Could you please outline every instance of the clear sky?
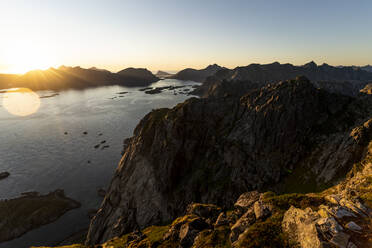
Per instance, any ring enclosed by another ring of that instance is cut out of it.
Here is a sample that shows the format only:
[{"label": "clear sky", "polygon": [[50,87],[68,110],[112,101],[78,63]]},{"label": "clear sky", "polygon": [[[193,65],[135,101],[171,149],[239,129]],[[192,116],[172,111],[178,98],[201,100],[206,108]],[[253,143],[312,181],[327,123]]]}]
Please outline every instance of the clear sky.
[{"label": "clear sky", "polygon": [[94,66],[115,71],[128,67],[146,67],[152,70],[177,70],[187,67],[202,68],[213,62],[228,67],[255,63],[270,63],[276,61],[284,63],[302,64],[312,60],[318,63],[325,62],[334,65],[357,65],[372,64],[372,1],[368,0],[343,1],[329,0],[308,1],[302,0],[182,0],[88,0],[0,0],[0,72],[23,72],[30,69],[45,68],[52,66],[66,65],[88,67]]}]

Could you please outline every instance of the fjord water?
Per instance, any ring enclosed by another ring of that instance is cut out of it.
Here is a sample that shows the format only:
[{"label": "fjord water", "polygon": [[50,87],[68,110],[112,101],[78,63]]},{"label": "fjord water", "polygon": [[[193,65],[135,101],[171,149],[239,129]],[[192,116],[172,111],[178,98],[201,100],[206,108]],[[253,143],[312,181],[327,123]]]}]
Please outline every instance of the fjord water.
[{"label": "fjord water", "polygon": [[[124,138],[130,137],[135,127],[141,118],[152,109],[164,107],[171,107],[190,97],[184,94],[177,94],[173,91],[165,90],[161,93],[152,95],[146,94],[137,87],[108,86],[81,90],[68,90],[59,92],[57,96],[42,98],[54,93],[44,91],[36,93],[41,97],[41,105],[37,112],[29,116],[23,117],[15,116],[8,113],[2,104],[2,98],[4,94],[0,94],[0,172],[6,171],[10,172],[10,177],[0,181],[0,199],[6,199],[18,197],[23,192],[36,191],[44,194],[59,188],[64,189],[66,196],[75,199],[82,204],[81,208],[69,211],[55,222],[31,231],[19,238],[5,243],[0,243],[0,247],[27,247],[31,245],[53,245],[70,235],[88,226],[89,219],[87,214],[89,210],[98,208],[103,198],[97,196],[97,190],[101,187],[106,189],[121,157],[121,152]],[[150,87],[173,86],[187,85],[175,92],[179,92],[197,83],[169,79],[156,82]],[[98,149],[94,147],[104,141]],[[125,94],[117,94],[121,92],[129,92]],[[103,145],[109,146],[102,150]]]}]

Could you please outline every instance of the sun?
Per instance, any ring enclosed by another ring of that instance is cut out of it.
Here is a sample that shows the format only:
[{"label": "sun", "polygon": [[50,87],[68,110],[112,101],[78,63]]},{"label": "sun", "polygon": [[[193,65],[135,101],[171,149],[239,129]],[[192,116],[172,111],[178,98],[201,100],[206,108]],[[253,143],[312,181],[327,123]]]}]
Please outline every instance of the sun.
[{"label": "sun", "polygon": [[5,56],[5,61],[7,65],[9,74],[10,73],[22,74],[31,70],[42,69],[40,70],[48,69],[56,64],[52,61],[56,60],[50,55],[37,47],[23,46],[17,46],[10,49]]}]

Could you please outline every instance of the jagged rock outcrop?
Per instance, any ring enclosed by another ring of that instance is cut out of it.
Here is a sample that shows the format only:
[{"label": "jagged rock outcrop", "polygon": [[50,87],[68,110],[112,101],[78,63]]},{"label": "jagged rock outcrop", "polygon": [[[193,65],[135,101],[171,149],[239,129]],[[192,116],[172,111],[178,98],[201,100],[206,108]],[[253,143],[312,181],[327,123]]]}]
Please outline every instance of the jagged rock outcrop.
[{"label": "jagged rock outcrop", "polygon": [[326,191],[321,194],[327,202],[315,208],[300,209],[292,206],[284,215],[282,226],[283,232],[287,233],[290,240],[304,248],[331,247],[343,248],[350,247],[364,247],[368,248],[372,247],[372,199],[371,195],[372,185],[372,142],[370,142],[364,159],[355,165],[348,178],[336,186]]},{"label": "jagged rock outcrop", "polygon": [[[171,109],[163,109],[155,110],[144,117],[134,131],[134,136],[126,141],[126,149],[100,209],[92,221],[87,239],[88,244],[102,243],[107,240],[144,227],[173,219],[183,213],[191,202],[211,203],[230,209],[240,194],[253,190],[274,190],[284,193],[288,188],[298,190],[307,187],[318,190],[325,185],[331,185],[343,177],[363,155],[366,148],[366,141],[371,140],[370,127],[362,125],[371,115],[371,97],[365,96],[357,99],[329,93],[315,88],[305,77],[294,80],[268,85],[252,91],[240,98],[234,94],[200,99],[193,98]],[[260,200],[253,205],[254,217],[262,222],[271,216],[273,205]],[[241,223],[249,223],[249,216]],[[228,218],[222,215],[220,220]],[[203,233],[206,237],[212,233]]]},{"label": "jagged rock outcrop", "polygon": [[198,70],[196,69],[189,68],[182,70],[171,77],[172,78],[182,80],[187,80],[199,82],[203,82],[206,78],[213,75],[218,71],[225,68],[215,64],[211,65],[210,65],[203,69]]},{"label": "jagged rock outcrop", "polygon": [[362,93],[371,95],[372,93],[372,83],[368,83],[364,88],[359,91]]}]

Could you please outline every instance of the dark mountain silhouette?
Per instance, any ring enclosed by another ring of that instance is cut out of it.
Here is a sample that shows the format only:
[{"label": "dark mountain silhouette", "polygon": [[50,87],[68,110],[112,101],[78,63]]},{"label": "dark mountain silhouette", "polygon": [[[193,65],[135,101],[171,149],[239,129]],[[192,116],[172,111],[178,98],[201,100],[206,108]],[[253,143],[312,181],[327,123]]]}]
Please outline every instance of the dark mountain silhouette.
[{"label": "dark mountain silhouette", "polygon": [[172,76],[173,74],[163,71],[159,70],[155,75],[160,78],[167,78]]},{"label": "dark mountain silhouette", "polygon": [[106,70],[101,70],[96,68],[86,69],[79,67],[72,67],[62,66],[57,69],[55,68],[51,68],[47,70],[36,70],[28,72],[22,75],[0,74],[0,89],[15,87],[26,87],[35,90],[57,90],[73,88],[78,89],[108,85],[139,86],[145,86],[150,84],[159,80],[159,79],[146,69],[139,69],[131,68],[125,69],[117,73],[113,73]]},{"label": "dark mountain silhouette", "polygon": [[[121,78],[121,80],[124,80],[129,83],[129,85],[133,86],[142,85],[140,84],[145,85],[149,83],[150,82],[155,82],[159,80],[159,78],[158,78],[152,74],[149,70],[142,68],[129,68],[122,70],[117,73]],[[131,85],[130,82],[134,83]]]},{"label": "dark mountain silhouette", "polygon": [[[218,71],[213,75],[206,79],[200,87],[193,92],[194,94],[204,96],[202,95],[210,94],[216,87],[216,85],[225,82],[235,82],[235,86],[239,85],[236,82],[240,82],[243,88],[251,87],[255,88],[258,85],[264,85],[290,79],[299,76],[305,76],[311,80],[318,87],[332,87],[331,91],[338,90],[334,87],[344,91],[343,93],[347,95],[353,95],[363,88],[368,81],[372,81],[372,73],[359,68],[349,67],[336,67],[325,64],[319,66],[313,62],[308,63],[302,66],[295,66],[291,64],[281,64],[277,62],[270,64],[253,64],[242,67],[237,67],[234,69],[223,69]],[[354,88],[351,93],[341,85],[343,84],[350,88]],[[246,83],[251,85],[242,85]]]},{"label": "dark mountain silhouette", "polygon": [[360,69],[370,72],[372,72],[372,66],[371,65],[368,65],[360,67]]},{"label": "dark mountain silhouette", "polygon": [[172,78],[182,80],[189,80],[199,82],[203,82],[207,77],[211,76],[217,72],[218,71],[225,68],[215,64],[214,64],[200,70],[189,68],[182,70],[170,78]]}]

